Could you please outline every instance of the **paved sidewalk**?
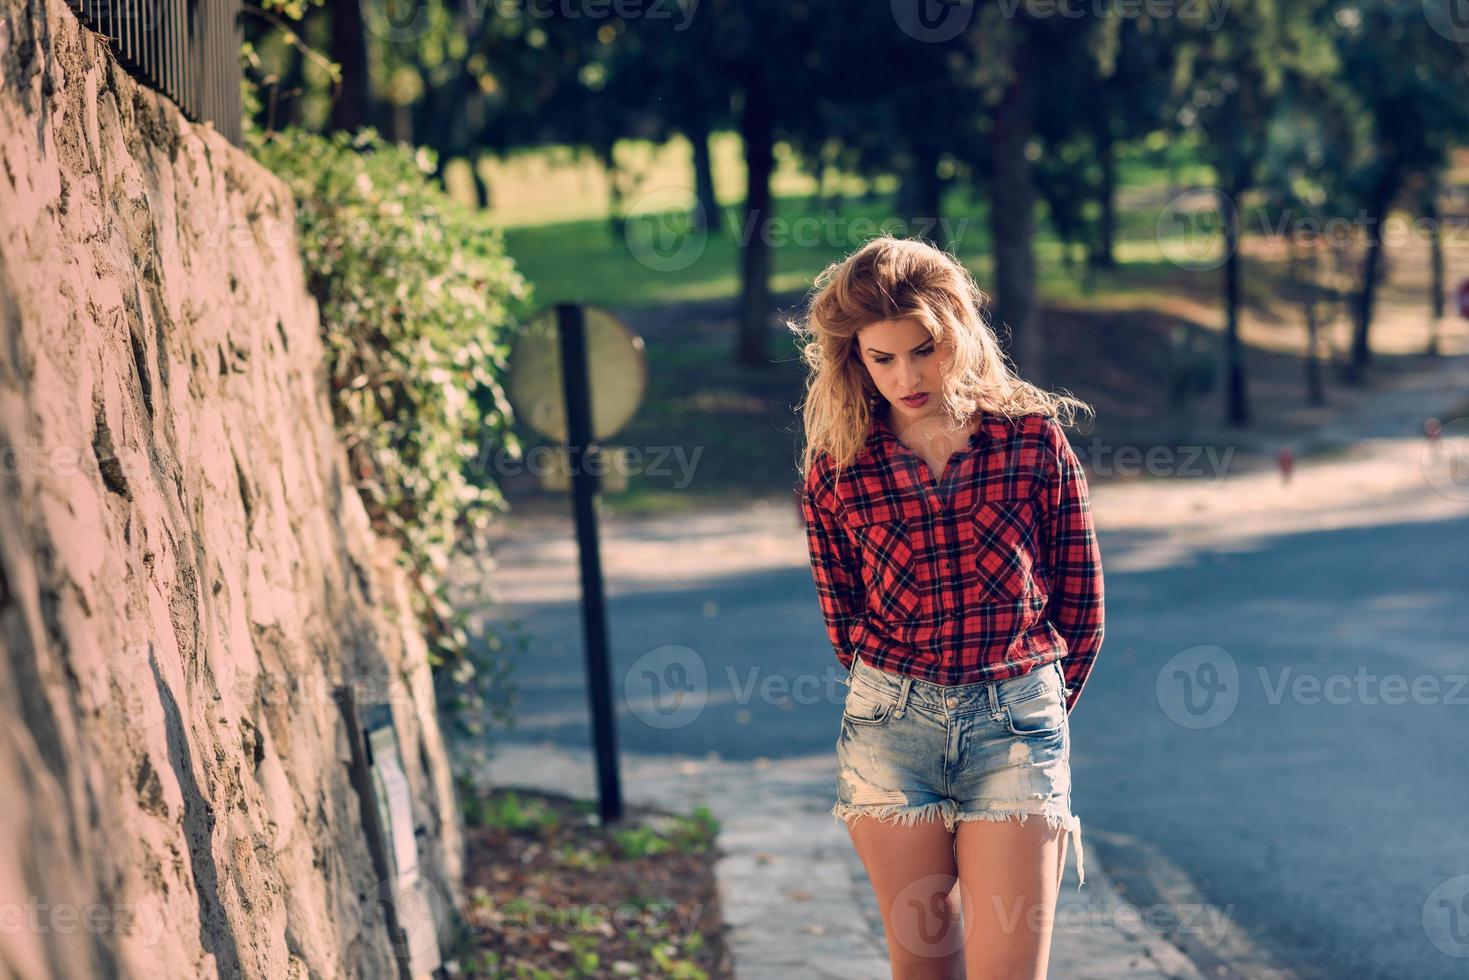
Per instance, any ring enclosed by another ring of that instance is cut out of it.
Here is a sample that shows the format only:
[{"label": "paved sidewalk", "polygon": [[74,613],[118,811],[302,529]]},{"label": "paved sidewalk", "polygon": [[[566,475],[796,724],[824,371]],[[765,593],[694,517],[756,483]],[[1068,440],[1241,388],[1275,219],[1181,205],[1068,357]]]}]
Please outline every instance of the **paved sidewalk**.
[{"label": "paved sidewalk", "polygon": [[[624,753],[621,772],[625,804],[686,813],[700,803],[708,805],[721,824],[716,872],[728,945],[740,980],[793,980],[830,977],[854,980],[884,980],[890,976],[878,909],[865,873],[844,828],[829,812],[836,784],[835,754],[787,760],[741,762]],[[1086,846],[1086,824],[1082,815],[1087,882],[1078,890],[1074,857],[1069,851],[1053,939],[1050,976],[1072,980],[1179,978],[1189,980],[1205,976],[1179,950],[1148,929],[1142,913],[1121,899],[1092,847]],[[459,762],[482,786],[535,788],[595,800],[595,772],[589,752],[546,743],[538,745],[500,745],[491,758],[471,762],[460,750]]]}]

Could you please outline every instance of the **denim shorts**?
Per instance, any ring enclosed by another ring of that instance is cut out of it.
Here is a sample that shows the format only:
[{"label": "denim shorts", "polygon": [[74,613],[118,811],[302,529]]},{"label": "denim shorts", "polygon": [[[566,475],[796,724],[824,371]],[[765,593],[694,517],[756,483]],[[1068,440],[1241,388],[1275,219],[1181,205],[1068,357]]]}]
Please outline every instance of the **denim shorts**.
[{"label": "denim shorts", "polygon": [[838,820],[851,820],[864,815],[897,823],[911,823],[938,813],[951,832],[959,821],[1019,819],[1039,813],[1051,828],[1063,828],[1072,835],[1079,884],[1085,881],[1079,819],[1072,814],[1070,798],[1070,732],[1064,700],[1064,675],[1056,661],[1009,680],[946,686],[874,668],[858,656],[849,675],[837,749],[839,771],[837,801],[831,811]]}]

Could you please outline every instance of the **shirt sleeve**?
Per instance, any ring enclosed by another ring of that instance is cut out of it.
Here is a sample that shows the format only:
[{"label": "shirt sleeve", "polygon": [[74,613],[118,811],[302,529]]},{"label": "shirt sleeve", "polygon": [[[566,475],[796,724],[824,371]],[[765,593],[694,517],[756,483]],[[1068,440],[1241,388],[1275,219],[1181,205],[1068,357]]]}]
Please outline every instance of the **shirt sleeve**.
[{"label": "shirt sleeve", "polygon": [[840,516],[833,508],[839,506],[831,497],[826,481],[828,471],[818,463],[813,463],[801,496],[812,573],[827,632],[838,660],[847,670],[851,671],[854,654],[849,641],[850,627],[862,616],[865,605],[865,592],[860,573],[860,559],[844,529]]},{"label": "shirt sleeve", "polygon": [[1044,499],[1052,587],[1044,615],[1053,623],[1066,642],[1067,651],[1060,663],[1067,685],[1066,704],[1068,713],[1073,709],[1098,656],[1104,633],[1104,587],[1100,552],[1091,513],[1088,489],[1084,473],[1059,424],[1047,421],[1050,468]]}]

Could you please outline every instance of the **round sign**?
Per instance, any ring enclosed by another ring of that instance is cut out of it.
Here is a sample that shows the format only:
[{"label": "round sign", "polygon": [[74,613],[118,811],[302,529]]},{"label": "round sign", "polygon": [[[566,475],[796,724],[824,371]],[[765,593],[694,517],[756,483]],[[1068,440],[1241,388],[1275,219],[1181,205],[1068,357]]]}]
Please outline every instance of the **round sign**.
[{"label": "round sign", "polygon": [[[634,415],[646,392],[648,377],[642,338],[608,310],[584,305],[586,349],[594,440],[605,440],[622,428]],[[527,321],[515,342],[511,354],[507,393],[516,413],[538,433],[564,444],[569,438],[557,312],[555,306],[540,310]]]}]

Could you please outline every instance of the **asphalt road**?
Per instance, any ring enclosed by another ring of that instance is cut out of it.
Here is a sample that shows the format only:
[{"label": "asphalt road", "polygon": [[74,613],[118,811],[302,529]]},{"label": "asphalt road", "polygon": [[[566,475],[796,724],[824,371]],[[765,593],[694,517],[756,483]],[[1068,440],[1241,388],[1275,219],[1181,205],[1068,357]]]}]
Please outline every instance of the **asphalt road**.
[{"label": "asphalt road", "polygon": [[1113,577],[1109,591],[1110,643],[1073,717],[1076,806],[1093,824],[1152,841],[1212,904],[1228,910],[1253,938],[1308,977],[1462,978],[1468,975],[1469,925],[1469,558],[1469,518],[1281,535],[1245,553],[1203,552],[1180,566]]}]

